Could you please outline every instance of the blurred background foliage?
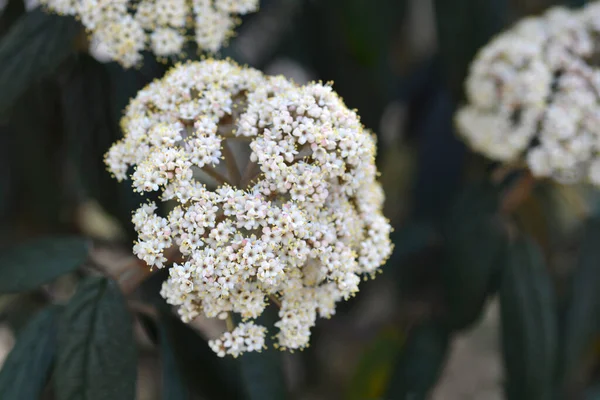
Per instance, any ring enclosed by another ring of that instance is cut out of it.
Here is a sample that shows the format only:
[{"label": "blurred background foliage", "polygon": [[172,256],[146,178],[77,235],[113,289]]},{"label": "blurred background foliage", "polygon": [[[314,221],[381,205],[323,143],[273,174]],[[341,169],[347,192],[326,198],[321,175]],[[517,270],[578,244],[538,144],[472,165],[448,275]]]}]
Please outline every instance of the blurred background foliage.
[{"label": "blurred background foliage", "polygon": [[[6,0],[0,19],[0,339],[5,355],[17,341],[0,374],[1,399],[67,398],[104,399],[139,399],[471,399],[600,399],[600,293],[598,197],[593,189],[533,181],[526,171],[506,170],[469,152],[454,132],[453,113],[463,100],[463,82],[474,54],[495,34],[523,16],[539,13],[553,5],[582,6],[582,0],[262,0],[261,12],[245,17],[237,36],[218,54],[274,74],[283,73],[301,83],[310,80],[332,81],[350,108],[357,108],[365,126],[377,133],[379,143],[378,164],[387,197],[385,212],[394,225],[395,252],[377,279],[363,283],[358,297],[340,305],[334,319],[318,321],[308,350],[288,355],[271,350],[237,359],[217,359],[205,343],[220,327],[202,319],[189,327],[178,321],[157,293],[164,275],[155,274],[134,291],[122,294],[112,279],[137,263],[130,250],[134,235],[129,217],[144,198],[110,177],[103,164],[103,154],[121,135],[118,123],[131,96],[162,74],[177,60],[158,62],[148,53],[141,68],[124,70],[114,62],[100,62],[91,55],[80,24],[70,18],[48,15],[20,0]],[[202,58],[190,47],[187,59]],[[478,351],[484,355],[483,361],[473,358]]]}]

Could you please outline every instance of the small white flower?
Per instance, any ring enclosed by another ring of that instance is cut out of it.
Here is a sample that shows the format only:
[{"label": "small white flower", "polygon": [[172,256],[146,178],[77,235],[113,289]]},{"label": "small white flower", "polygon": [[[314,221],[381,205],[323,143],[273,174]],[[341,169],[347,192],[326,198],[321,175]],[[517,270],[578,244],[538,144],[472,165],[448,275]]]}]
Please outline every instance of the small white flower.
[{"label": "small white flower", "polygon": [[252,322],[247,323],[241,323],[231,332],[225,332],[221,338],[209,341],[209,345],[219,357],[223,357],[226,355],[238,356],[242,353],[248,351],[260,351],[265,347],[264,342],[265,342],[266,328],[261,326],[256,325]]}]

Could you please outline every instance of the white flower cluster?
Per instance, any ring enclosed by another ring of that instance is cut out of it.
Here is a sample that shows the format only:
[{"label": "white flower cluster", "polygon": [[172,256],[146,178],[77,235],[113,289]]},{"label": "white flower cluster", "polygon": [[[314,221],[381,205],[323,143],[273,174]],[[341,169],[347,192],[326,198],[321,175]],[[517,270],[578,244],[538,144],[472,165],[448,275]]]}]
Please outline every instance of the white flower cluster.
[{"label": "white flower cluster", "polygon": [[563,183],[589,181],[600,186],[600,41],[600,2],[595,2],[577,11],[560,7],[552,8],[540,17],[523,19],[511,29],[497,37],[481,50],[472,65],[466,84],[466,92],[469,104],[458,112],[456,120],[458,129],[472,148],[493,159],[508,163],[527,164],[533,175],[539,177],[551,177]]},{"label": "white flower cluster", "polygon": [[257,11],[259,0],[84,0],[40,0],[41,4],[56,13],[76,16],[90,33],[92,45],[127,68],[137,65],[142,61],[142,51],[149,47],[159,58],[180,54],[187,39],[188,32],[194,31],[195,41],[201,50],[216,52],[233,33],[233,29],[240,20],[237,16]]},{"label": "white flower cluster", "polygon": [[[190,321],[201,313],[208,317],[226,318],[231,312],[240,314],[243,320],[259,318],[269,301],[280,306],[277,339],[280,348],[299,349],[306,347],[317,316],[329,317],[335,313],[336,303],[357,293],[361,274],[374,274],[390,255],[392,247],[389,237],[391,227],[381,212],[384,196],[376,177],[374,137],[364,129],[356,113],[348,109],[330,86],[316,83],[300,87],[282,77],[269,77],[256,70],[239,66],[229,61],[206,61],[180,65],[141,91],[128,107],[122,124],[125,137],[111,148],[106,157],[108,168],[120,181],[127,178],[130,167],[134,166],[133,185],[139,191],[161,191],[163,200],[175,201],[177,205],[166,218],[155,214],[155,204],[144,205],[135,214],[132,221],[140,235],[133,252],[150,265],[162,268],[166,261],[164,250],[175,244],[186,260],[170,268],[170,278],[164,283],[162,294],[170,304],[177,305],[183,321]],[[221,355],[261,349],[265,329],[249,323],[238,327],[210,345]],[[217,183],[208,186],[198,181],[203,173]]]},{"label": "white flower cluster", "polygon": [[258,326],[251,322],[247,323],[241,323],[230,332],[226,332],[221,338],[209,341],[209,345],[214,352],[220,357],[223,357],[227,354],[237,357],[244,352],[257,351],[261,351],[265,346],[265,341],[266,327]]}]

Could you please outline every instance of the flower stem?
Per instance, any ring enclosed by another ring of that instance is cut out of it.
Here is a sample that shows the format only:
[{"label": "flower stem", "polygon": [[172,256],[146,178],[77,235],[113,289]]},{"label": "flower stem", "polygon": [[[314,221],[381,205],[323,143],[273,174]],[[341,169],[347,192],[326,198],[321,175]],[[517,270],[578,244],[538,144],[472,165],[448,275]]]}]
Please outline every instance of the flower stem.
[{"label": "flower stem", "polygon": [[231,313],[228,313],[227,315],[226,322],[226,326],[228,331],[231,332],[233,331],[235,327]]},{"label": "flower stem", "polygon": [[201,168],[201,170],[210,176],[218,182],[218,183],[223,184],[228,184],[232,186],[233,186],[231,182],[225,177],[215,170],[215,169],[208,166],[205,166]]},{"label": "flower stem", "polygon": [[506,193],[501,201],[500,209],[503,213],[508,214],[512,212],[530,196],[533,190],[535,183],[535,178],[527,171],[524,176]]},{"label": "flower stem", "polygon": [[231,150],[229,140],[225,140],[223,147],[223,153],[226,164],[228,171],[228,173],[230,180],[238,184],[241,182],[241,175],[235,160],[235,156]]},{"label": "flower stem", "polygon": [[[124,267],[121,273],[114,277],[120,287],[122,292],[126,295],[133,293],[139,286],[142,283],[152,275],[159,268],[149,268],[145,262],[141,260],[136,260],[125,267]],[[172,247],[164,252],[167,261],[165,264],[170,264],[174,262],[181,262],[181,256],[177,247]]]},{"label": "flower stem", "polygon": [[271,294],[270,293],[269,298],[273,304],[275,304],[280,310],[282,306],[281,302],[275,295]]},{"label": "flower stem", "polygon": [[243,177],[241,179],[239,187],[240,189],[244,189],[261,173],[260,168],[259,168],[257,163],[255,162],[250,161],[246,167]]}]

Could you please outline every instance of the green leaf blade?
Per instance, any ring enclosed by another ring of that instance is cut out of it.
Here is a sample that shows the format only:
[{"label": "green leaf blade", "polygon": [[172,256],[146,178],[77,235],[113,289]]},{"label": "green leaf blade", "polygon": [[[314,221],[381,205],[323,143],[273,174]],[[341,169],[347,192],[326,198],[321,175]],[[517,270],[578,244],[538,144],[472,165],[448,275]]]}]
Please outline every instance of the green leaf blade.
[{"label": "green leaf blade", "polygon": [[556,311],[556,301],[553,285],[545,265],[541,251],[531,239],[521,237],[511,246],[499,291],[502,331],[502,348],[505,371],[507,400],[518,399],[544,400],[551,398],[555,388],[554,381],[557,359],[558,327]]},{"label": "green leaf blade", "polygon": [[134,341],[131,317],[117,285],[112,281],[95,276],[83,282],[77,292],[66,307],[59,325],[57,368],[55,383],[57,400],[129,400],[135,398],[135,386],[137,370],[136,350]]},{"label": "green leaf blade", "polygon": [[[250,352],[244,353],[235,360],[239,363],[242,381],[245,389],[247,399],[252,400],[272,399],[273,400],[282,400],[287,398],[287,391],[283,371],[281,351],[274,349],[274,341],[267,332],[267,337],[265,341],[267,348],[260,352]],[[273,326],[277,318],[276,310],[272,307],[268,309],[256,320],[257,324],[269,327]],[[234,321],[239,324],[241,319],[238,315],[234,315]]]},{"label": "green leaf blade", "polygon": [[265,399],[282,400],[287,398],[284,378],[282,373],[281,356],[280,352],[272,348],[259,352],[252,352],[246,353],[239,357],[241,368],[242,378],[244,382],[247,394],[247,398],[251,400],[260,400]]},{"label": "green leaf blade", "polygon": [[502,269],[508,241],[506,233],[503,229],[497,212],[498,190],[490,185],[486,184],[467,188],[459,197],[452,209],[445,231],[445,261],[441,268],[443,286],[447,311],[447,323],[451,329],[462,330],[470,327],[480,319],[488,299],[494,292],[497,286],[496,281]]},{"label": "green leaf blade", "polygon": [[598,320],[600,316],[600,270],[599,266],[600,252],[600,220],[595,218],[589,220],[586,225],[584,237],[578,263],[571,286],[572,293],[566,314],[564,337],[564,346],[562,354],[560,378],[565,380],[564,384],[568,385],[579,379],[579,368],[586,357],[591,353],[594,346],[594,340],[598,338],[600,331]]},{"label": "green leaf blade", "polygon": [[50,74],[74,51],[74,44],[76,36],[81,32],[81,25],[73,19],[45,13],[39,9],[24,14],[19,18],[0,42],[0,86],[2,90],[0,94],[0,112],[5,111],[33,82]]},{"label": "green leaf blade", "polygon": [[426,321],[411,330],[396,362],[384,399],[397,400],[411,399],[420,400],[425,400],[437,381],[446,362],[451,335],[450,331],[437,321]]},{"label": "green leaf blade", "polygon": [[171,315],[170,310],[165,310],[161,312],[160,325],[160,333],[165,335],[164,340],[168,341],[177,366],[187,386],[191,391],[209,399],[230,400],[243,399],[243,388],[240,381],[238,364],[231,357],[219,358],[209,347],[207,341],[188,325],[183,323],[178,317]]},{"label": "green leaf blade", "polygon": [[509,16],[509,0],[459,0],[455,1],[435,0],[434,5],[436,17],[436,27],[438,35],[439,51],[444,67],[449,87],[457,100],[461,96],[463,83],[468,71],[469,65],[479,49],[483,47],[491,38],[505,27]]},{"label": "green leaf blade", "polygon": [[167,328],[161,323],[158,327],[159,340],[162,371],[163,394],[162,398],[173,400],[187,400],[191,398],[191,394],[177,363],[176,356],[169,340],[169,336],[167,332]]},{"label": "green leaf blade", "polygon": [[78,237],[61,237],[59,238],[44,238],[35,240],[4,250],[0,254],[0,293],[12,293],[34,289],[39,286],[55,279],[64,274],[74,270],[85,262],[88,256],[90,244],[88,240]]},{"label": "green leaf blade", "polygon": [[48,379],[50,369],[55,357],[57,322],[59,307],[49,307],[37,314],[26,326],[17,339],[15,346],[9,354],[0,373],[0,398],[5,399],[34,400],[39,399]]},{"label": "green leaf blade", "polygon": [[8,0],[3,10],[0,10],[0,37],[4,35],[8,31],[12,25],[22,14],[26,12],[25,5],[23,0]]}]

